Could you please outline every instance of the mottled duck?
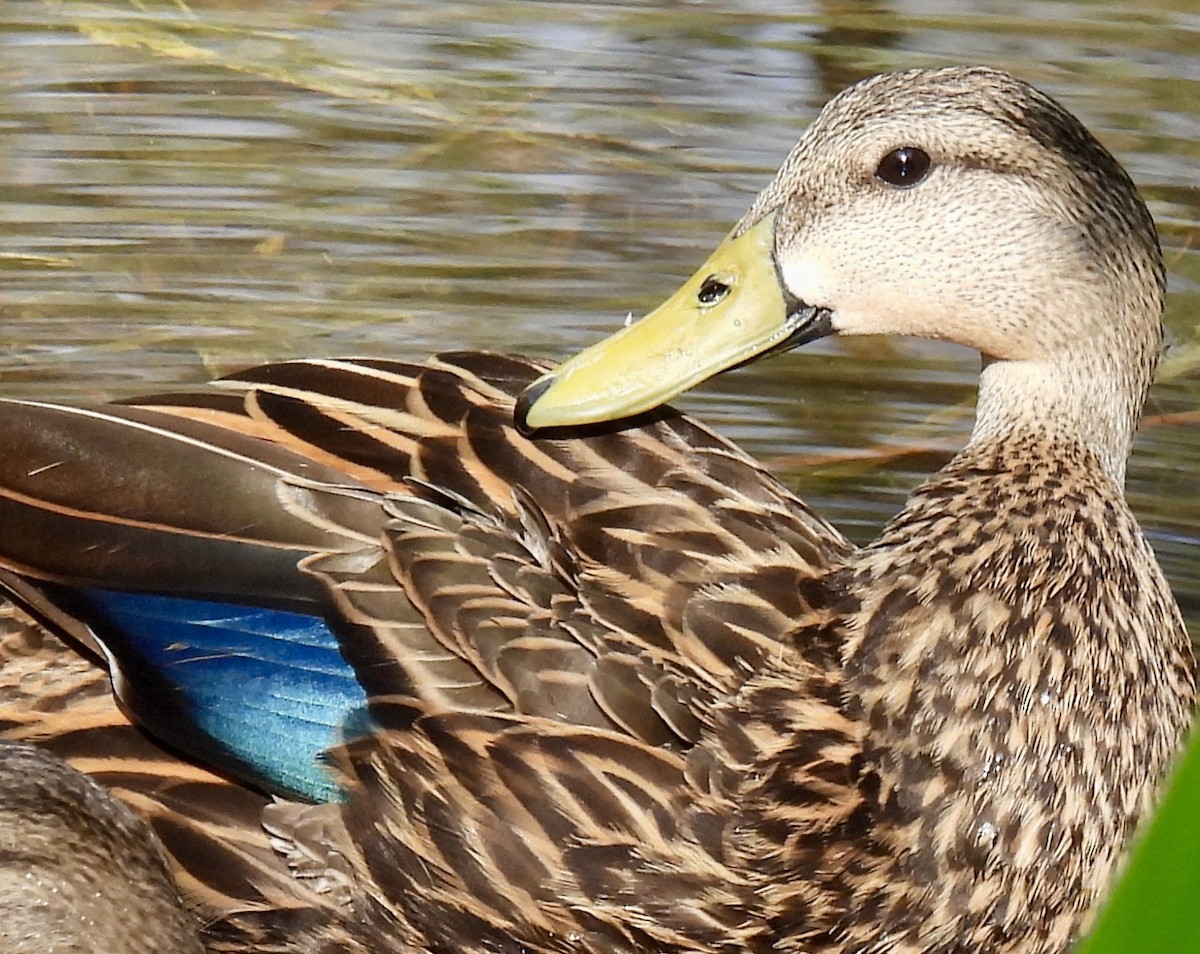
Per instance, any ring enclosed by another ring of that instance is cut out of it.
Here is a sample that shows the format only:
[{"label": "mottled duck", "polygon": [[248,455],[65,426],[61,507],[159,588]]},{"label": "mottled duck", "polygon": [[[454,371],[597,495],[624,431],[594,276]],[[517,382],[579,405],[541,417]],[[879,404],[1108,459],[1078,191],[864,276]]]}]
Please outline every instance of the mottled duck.
[{"label": "mottled duck", "polygon": [[[0,414],[0,582],[11,598],[3,631],[0,730],[17,745],[0,765],[14,791],[0,828],[10,845],[35,831],[56,861],[41,866],[44,888],[79,882],[71,858],[125,857],[91,887],[108,897],[110,950],[493,952],[1061,952],[1083,930],[1190,723],[1194,660],[1174,599],[1122,493],[1127,456],[1161,345],[1164,272],[1152,220],[1126,173],[1080,123],[1045,95],[999,71],[953,68],[874,76],[832,99],[722,246],[663,308],[551,371],[517,357],[453,352],[423,364],[378,358],[285,362],[233,375],[204,390],[84,408],[11,400]],[[733,445],[661,403],[720,370],[828,335],[899,334],[957,342],[983,354],[976,423],[964,450],[921,486],[871,545],[857,548]],[[22,853],[12,851],[0,901],[15,912],[0,934],[51,916],[63,936],[90,931],[16,883]]]}]

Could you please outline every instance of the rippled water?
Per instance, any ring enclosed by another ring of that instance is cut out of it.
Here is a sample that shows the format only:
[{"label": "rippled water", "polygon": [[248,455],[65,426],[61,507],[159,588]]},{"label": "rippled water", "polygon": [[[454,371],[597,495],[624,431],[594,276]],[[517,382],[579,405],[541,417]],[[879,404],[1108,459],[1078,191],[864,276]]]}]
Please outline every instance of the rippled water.
[{"label": "rippled water", "polygon": [[[1172,284],[1168,320],[1176,345],[1152,397],[1130,478],[1130,494],[1194,624],[1200,621],[1198,396],[1200,352],[1200,16],[1191,0],[1127,2],[742,2],[704,3],[459,2],[155,3],[9,0],[0,17],[0,394],[78,399],[122,395],[202,380],[250,363],[299,355],[368,353],[416,356],[455,346],[492,347],[563,356],[653,305],[695,268],[760,188],[819,106],[845,84],[882,69],[971,61],[1011,69],[1053,94],[1084,119],[1127,165],[1159,221]],[[928,343],[831,342],[729,375],[681,402],[769,459],[826,514],[859,540],[868,538],[921,476],[938,465],[968,431],[977,360],[972,354]]]}]

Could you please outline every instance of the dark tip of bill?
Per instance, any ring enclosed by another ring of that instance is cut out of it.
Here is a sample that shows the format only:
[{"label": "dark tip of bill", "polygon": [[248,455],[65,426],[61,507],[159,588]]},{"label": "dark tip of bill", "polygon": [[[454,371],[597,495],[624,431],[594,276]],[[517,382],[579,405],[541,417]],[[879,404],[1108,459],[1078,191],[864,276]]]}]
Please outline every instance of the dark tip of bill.
[{"label": "dark tip of bill", "polygon": [[522,392],[516,403],[514,411],[514,420],[517,430],[524,435],[531,435],[536,429],[529,426],[527,422],[528,413],[537,400],[546,392],[555,381],[554,377],[546,377],[537,381]]}]

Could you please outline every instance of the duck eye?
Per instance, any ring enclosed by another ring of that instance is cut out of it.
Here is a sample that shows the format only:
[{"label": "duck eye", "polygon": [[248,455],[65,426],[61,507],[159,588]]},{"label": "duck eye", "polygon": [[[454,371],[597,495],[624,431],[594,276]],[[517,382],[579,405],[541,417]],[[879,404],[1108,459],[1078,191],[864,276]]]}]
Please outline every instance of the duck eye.
[{"label": "duck eye", "polygon": [[907,146],[893,150],[884,156],[879,163],[875,172],[876,177],[888,184],[896,187],[905,188],[915,186],[925,179],[932,166],[931,157],[921,148]]},{"label": "duck eye", "polygon": [[715,304],[727,295],[729,287],[726,283],[722,282],[714,276],[709,276],[704,281],[698,293],[698,299],[701,304],[707,306]]}]

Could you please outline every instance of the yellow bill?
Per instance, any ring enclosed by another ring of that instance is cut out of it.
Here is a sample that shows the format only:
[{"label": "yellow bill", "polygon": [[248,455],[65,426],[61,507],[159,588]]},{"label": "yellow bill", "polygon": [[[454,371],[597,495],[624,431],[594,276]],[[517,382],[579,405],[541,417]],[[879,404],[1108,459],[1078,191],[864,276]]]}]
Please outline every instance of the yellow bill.
[{"label": "yellow bill", "polygon": [[516,409],[516,423],[523,430],[601,422],[626,417],[657,406],[715,374],[769,352],[789,347],[828,333],[827,312],[790,301],[781,286],[774,261],[774,211],[741,234],[728,236],[696,273],[664,304],[637,322],[581,352],[534,382],[521,396]]}]

